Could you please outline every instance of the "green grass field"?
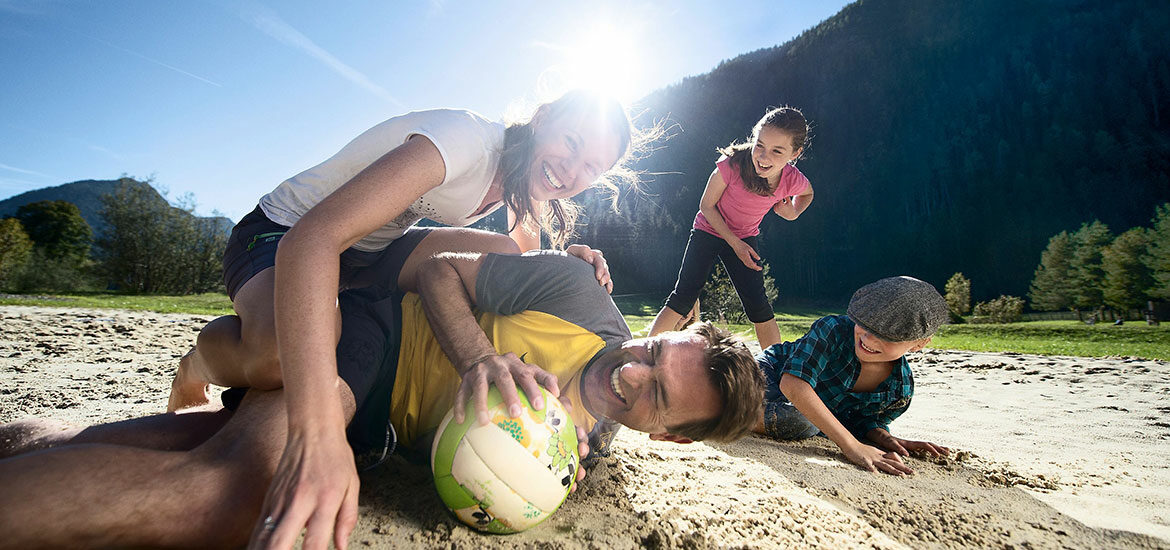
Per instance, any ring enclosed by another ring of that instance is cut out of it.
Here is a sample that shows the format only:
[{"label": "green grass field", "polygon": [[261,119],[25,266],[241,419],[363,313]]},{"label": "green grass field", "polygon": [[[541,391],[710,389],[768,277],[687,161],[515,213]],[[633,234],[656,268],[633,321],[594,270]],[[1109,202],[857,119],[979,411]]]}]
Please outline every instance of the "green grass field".
[{"label": "green grass field", "polygon": [[215,293],[181,296],[147,295],[134,295],[111,293],[87,293],[74,295],[22,295],[0,294],[0,305],[15,305],[60,307],[103,308],[152,311],[164,313],[188,313],[212,315],[223,315],[233,313],[231,303],[226,294]]},{"label": "green grass field", "polygon": [[[930,348],[993,352],[1012,352],[1034,354],[1092,357],[1127,356],[1170,361],[1170,324],[1150,327],[1136,321],[1119,326],[1108,324],[1087,325],[1077,321],[1034,321],[1005,324],[978,324],[944,325],[932,339]],[[783,340],[793,340],[805,334],[817,316],[777,314]],[[654,317],[646,315],[625,315],[626,320],[635,334],[644,334]],[[755,339],[751,325],[731,325],[726,328],[745,338]]]},{"label": "green grass field", "polygon": [[[979,324],[945,325],[934,338],[930,347],[944,349],[1095,357],[1112,356],[1129,356],[1170,361],[1170,324],[1151,327],[1137,321],[1118,326],[1106,323],[1088,325],[1075,321],[1033,321],[1008,324]],[[226,295],[215,293],[186,296],[129,295],[112,293],[88,293],[75,295],[16,295],[0,294],[0,305],[16,305],[66,307],[106,308],[214,315],[231,314],[231,305]],[[834,312],[811,309],[777,313],[777,318],[784,340],[791,340],[802,336],[817,318]],[[633,333],[644,334],[659,306],[641,301],[623,301],[620,297],[617,301]],[[750,325],[729,325],[729,329],[745,338],[755,339]]]}]

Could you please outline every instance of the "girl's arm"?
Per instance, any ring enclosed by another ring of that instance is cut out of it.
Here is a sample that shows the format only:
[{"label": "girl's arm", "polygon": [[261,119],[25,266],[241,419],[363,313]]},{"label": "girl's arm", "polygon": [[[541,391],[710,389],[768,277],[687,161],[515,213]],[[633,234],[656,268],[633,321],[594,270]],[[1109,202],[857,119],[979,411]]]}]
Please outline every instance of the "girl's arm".
[{"label": "girl's arm", "polygon": [[812,202],[814,194],[811,183],[804,193],[782,200],[773,207],[773,212],[785,220],[792,221],[798,218]]},{"label": "girl's arm", "polygon": [[700,201],[700,210],[709,223],[716,231],[732,248],[741,261],[748,267],[755,270],[763,270],[756,261],[761,258],[755,250],[732,232],[726,223],[717,207],[718,202],[726,189],[726,184],[716,168],[710,176],[702,197]]},{"label": "girl's arm", "polygon": [[895,475],[913,473],[910,468],[902,462],[896,453],[887,453],[875,447],[861,443],[844,427],[823,402],[809,383],[796,376],[786,373],[781,376],[780,389],[784,396],[788,398],[797,409],[802,414],[836,444],[850,461],[870,471],[881,471]]},{"label": "girl's arm", "polygon": [[287,443],[260,516],[278,519],[275,530],[255,529],[253,544],[290,548],[303,528],[307,527],[306,544],[334,537],[335,544],[341,548],[356,523],[358,480],[352,454],[345,437],[346,416],[341,402],[335,356],[340,329],[337,295],[340,253],[407,209],[420,195],[444,182],[445,165],[435,145],[427,138],[416,136],[387,153],[308,211],[281,240],[277,251],[274,307],[278,354],[282,370],[289,422]]}]

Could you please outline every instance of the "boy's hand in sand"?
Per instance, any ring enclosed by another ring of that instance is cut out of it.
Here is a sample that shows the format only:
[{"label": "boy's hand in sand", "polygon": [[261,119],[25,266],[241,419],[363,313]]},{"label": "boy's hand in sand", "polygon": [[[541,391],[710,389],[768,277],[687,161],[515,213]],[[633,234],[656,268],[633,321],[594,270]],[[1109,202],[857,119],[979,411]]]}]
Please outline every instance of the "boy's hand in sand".
[{"label": "boy's hand in sand", "polygon": [[851,462],[871,472],[880,471],[889,474],[898,476],[912,474],[913,470],[903,462],[897,453],[884,451],[871,445],[859,444],[856,447],[842,448],[843,452]]},{"label": "boy's hand in sand", "polygon": [[924,453],[934,457],[949,455],[949,449],[930,442],[901,439],[880,428],[874,428],[866,434],[868,439],[884,450],[896,453],[902,456],[909,456],[913,453]]}]

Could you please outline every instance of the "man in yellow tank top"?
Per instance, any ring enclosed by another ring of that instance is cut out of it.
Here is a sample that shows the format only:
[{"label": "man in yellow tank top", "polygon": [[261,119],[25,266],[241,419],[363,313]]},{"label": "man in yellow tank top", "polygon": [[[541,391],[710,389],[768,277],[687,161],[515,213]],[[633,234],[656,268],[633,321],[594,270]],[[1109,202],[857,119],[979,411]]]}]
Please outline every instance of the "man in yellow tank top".
[{"label": "man in yellow tank top", "polygon": [[[603,453],[620,425],[672,440],[731,440],[746,434],[759,416],[762,391],[759,372],[751,352],[724,331],[702,324],[687,330],[634,340],[616,307],[587,264],[552,251],[525,255],[439,256],[422,265],[418,295],[371,288],[342,293],[342,333],[338,348],[339,385],[354,448],[380,444],[394,432],[404,445],[418,446],[455,402],[481,403],[489,383],[501,388],[507,403],[517,403],[514,387],[535,389],[537,383],[570,404],[575,423],[588,429],[590,450]],[[237,546],[261,536],[277,518],[259,524],[263,499],[288,435],[282,390],[266,392],[225,391],[225,402],[239,408],[160,415],[84,430],[34,422],[0,427],[0,494],[0,531],[13,546]],[[132,495],[108,507],[108,495]],[[181,521],[155,521],[162,517],[185,518]]]}]

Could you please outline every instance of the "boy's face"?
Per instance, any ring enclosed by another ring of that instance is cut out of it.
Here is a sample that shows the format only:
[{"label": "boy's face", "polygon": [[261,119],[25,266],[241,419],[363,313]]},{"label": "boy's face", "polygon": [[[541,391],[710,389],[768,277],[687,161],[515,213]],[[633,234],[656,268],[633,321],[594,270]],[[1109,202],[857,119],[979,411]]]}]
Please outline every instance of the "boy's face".
[{"label": "boy's face", "polygon": [[929,342],[930,338],[919,340],[899,342],[889,342],[878,337],[867,331],[859,324],[855,324],[854,333],[854,346],[856,356],[863,362],[869,363],[876,362],[885,362],[897,360],[907,353],[920,350]]}]

